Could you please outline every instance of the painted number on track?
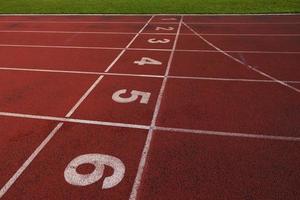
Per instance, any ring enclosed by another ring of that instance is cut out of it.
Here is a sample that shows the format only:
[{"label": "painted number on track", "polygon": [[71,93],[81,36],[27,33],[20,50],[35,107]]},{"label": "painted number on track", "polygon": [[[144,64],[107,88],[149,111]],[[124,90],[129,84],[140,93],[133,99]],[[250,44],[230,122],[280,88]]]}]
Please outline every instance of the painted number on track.
[{"label": "painted number on track", "polygon": [[156,30],[157,31],[162,30],[166,31],[170,31],[174,30],[174,27],[156,27],[155,31]]},{"label": "painted number on track", "polygon": [[141,60],[137,61],[134,61],[134,64],[141,65],[162,65],[162,62],[159,61],[148,57],[142,57]]},{"label": "painted number on track", "polygon": [[[77,157],[70,162],[66,168],[64,172],[64,177],[67,182],[72,185],[79,186],[86,186],[95,183],[101,179],[104,171],[105,165],[110,166],[114,170],[113,174],[109,177],[105,177],[103,182],[102,189],[107,189],[111,188],[115,186],[121,182],[124,176],[125,172],[125,166],[121,160],[115,157],[109,155],[97,154],[84,154],[86,155],[81,155]],[[79,174],[76,170],[79,166],[85,164],[89,164],[94,165],[95,168],[93,172],[89,174]]]},{"label": "painted number on track", "polygon": [[129,97],[121,97],[121,95],[126,95],[127,91],[126,89],[122,89],[117,91],[112,95],[112,99],[116,102],[121,103],[130,103],[136,101],[140,96],[140,103],[143,104],[147,104],[149,101],[151,94],[152,93],[139,91],[135,90],[132,90]]},{"label": "painted number on track", "polygon": [[163,18],[160,20],[166,21],[170,21],[177,20],[177,18]]},{"label": "painted number on track", "polygon": [[165,39],[159,40],[155,38],[150,38],[152,39],[148,39],[148,43],[168,43],[171,41],[169,39]]}]

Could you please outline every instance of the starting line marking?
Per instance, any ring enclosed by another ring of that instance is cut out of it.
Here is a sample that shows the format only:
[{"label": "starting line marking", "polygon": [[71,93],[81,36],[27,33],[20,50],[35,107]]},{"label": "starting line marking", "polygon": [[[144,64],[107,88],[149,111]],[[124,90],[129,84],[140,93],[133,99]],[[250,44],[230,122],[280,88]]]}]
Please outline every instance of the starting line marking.
[{"label": "starting line marking", "polygon": [[296,137],[280,136],[260,134],[242,133],[227,132],[219,131],[202,130],[192,129],[181,128],[163,127],[158,126],[150,127],[152,126],[133,124],[121,123],[102,121],[87,120],[71,118],[61,117],[44,116],[40,115],[22,114],[18,113],[0,112],[0,116],[7,117],[23,118],[30,119],[42,120],[51,121],[56,121],[62,123],[76,123],[81,124],[94,125],[114,127],[129,128],[147,130],[151,128],[155,130],[174,132],[190,133],[206,135],[228,136],[237,137],[253,138],[260,139],[280,140],[289,141],[300,141],[300,137]]},{"label": "starting line marking", "polygon": [[[124,50],[141,51],[160,51],[169,52],[173,50],[169,49],[162,49],[156,48],[158,49],[146,48],[136,48],[116,47],[101,47],[81,46],[59,46],[55,45],[55,46],[50,45],[44,46],[46,45],[29,45],[9,44],[0,44],[0,47],[7,47],[26,48],[49,48],[68,49],[85,49],[104,50]],[[300,52],[282,51],[254,51],[234,50],[229,50],[225,52],[234,53],[250,53],[265,54],[263,53],[270,54],[300,54]],[[204,50],[190,49],[176,49],[175,52],[205,52],[209,53],[210,52],[214,53],[215,52],[220,52],[217,50],[208,50],[202,49]]]},{"label": "starting line marking", "polygon": [[[105,32],[97,31],[51,31],[43,30],[45,31],[29,30],[0,30],[0,33],[44,33],[65,34],[105,34],[126,35],[134,35],[137,33],[135,32],[113,32],[109,31]],[[250,36],[259,36],[278,37],[299,37],[300,33],[201,33],[201,35],[216,36]],[[143,33],[139,33],[142,35],[176,35],[176,33],[160,32],[147,32]],[[194,35],[194,33],[180,33],[181,36],[188,35]]]},{"label": "starting line marking", "polygon": [[[163,78],[166,76],[162,75],[142,74],[134,74],[120,73],[100,72],[76,71],[56,70],[46,69],[24,68],[18,68],[0,67],[0,70],[17,71],[39,72],[50,73],[59,73],[72,74],[93,75],[114,76],[124,76],[135,77],[156,78]],[[276,81],[268,79],[262,80],[264,79],[250,79],[232,78],[228,78],[208,77],[201,77],[181,76],[170,75],[166,77],[168,78],[179,79],[202,80],[223,81],[234,81],[249,82],[272,83],[276,82]],[[286,80],[280,80],[286,83],[300,83],[300,81]]]}]

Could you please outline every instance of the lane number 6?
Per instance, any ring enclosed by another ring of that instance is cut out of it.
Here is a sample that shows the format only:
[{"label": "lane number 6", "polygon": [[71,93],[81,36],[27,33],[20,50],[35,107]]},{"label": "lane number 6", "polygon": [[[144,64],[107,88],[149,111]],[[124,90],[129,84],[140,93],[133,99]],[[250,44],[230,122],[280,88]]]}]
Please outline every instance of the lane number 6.
[{"label": "lane number 6", "polygon": [[[95,183],[101,179],[104,171],[105,165],[110,166],[114,170],[113,174],[109,177],[105,177],[103,182],[102,189],[108,189],[113,187],[120,183],[124,176],[125,172],[125,166],[121,160],[115,157],[109,155],[99,154],[84,154],[86,155],[81,155],[72,160],[67,166],[64,172],[64,177],[67,182],[72,185],[79,186],[86,186]],[[93,172],[89,174],[79,174],[76,170],[79,166],[85,164],[89,164],[94,165],[95,168]]]}]

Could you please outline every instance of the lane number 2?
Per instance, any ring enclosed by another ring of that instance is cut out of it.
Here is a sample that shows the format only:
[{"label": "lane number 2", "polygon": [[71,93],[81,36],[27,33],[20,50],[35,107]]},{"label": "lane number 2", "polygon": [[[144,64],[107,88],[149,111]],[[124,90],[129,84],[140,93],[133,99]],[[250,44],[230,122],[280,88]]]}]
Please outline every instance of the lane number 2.
[{"label": "lane number 2", "polygon": [[148,43],[168,43],[171,41],[169,39],[165,39],[159,40],[155,38],[150,38],[152,39],[148,39]]},{"label": "lane number 2", "polygon": [[162,62],[159,61],[148,57],[142,57],[141,60],[137,61],[134,61],[134,64],[141,65],[162,65]]},{"label": "lane number 2", "polygon": [[174,30],[174,27],[156,27],[155,31],[156,30],[157,31],[161,30],[166,31],[170,31]]},{"label": "lane number 2", "polygon": [[127,90],[126,89],[122,89],[117,91],[112,95],[112,99],[116,102],[121,103],[130,103],[136,101],[140,96],[140,103],[143,104],[147,104],[149,101],[151,94],[152,93],[139,91],[135,90],[132,90],[129,97],[121,97],[121,95],[125,95],[127,92]]},{"label": "lane number 2", "polygon": [[[112,175],[108,177],[105,177],[102,185],[102,189],[107,189],[111,188],[115,186],[121,182],[124,176],[125,172],[125,166],[121,160],[115,157],[109,155],[99,154],[84,154],[86,155],[81,155],[72,160],[67,166],[64,172],[64,177],[67,182],[72,185],[79,186],[85,186],[90,185],[97,182],[102,178],[104,170],[106,165],[114,169],[114,171]],[[89,174],[79,174],[76,170],[79,166],[85,164],[89,164],[94,165],[95,168],[93,172]]]}]

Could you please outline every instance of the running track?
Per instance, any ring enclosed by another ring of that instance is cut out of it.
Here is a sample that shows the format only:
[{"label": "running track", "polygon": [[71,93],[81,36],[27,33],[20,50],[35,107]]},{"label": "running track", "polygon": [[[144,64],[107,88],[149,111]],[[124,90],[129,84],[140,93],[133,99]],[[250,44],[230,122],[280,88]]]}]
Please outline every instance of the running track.
[{"label": "running track", "polygon": [[299,185],[300,143],[300,15],[214,16],[157,16],[0,16],[0,199],[13,199],[149,199],[256,200],[293,200],[300,199]]}]

